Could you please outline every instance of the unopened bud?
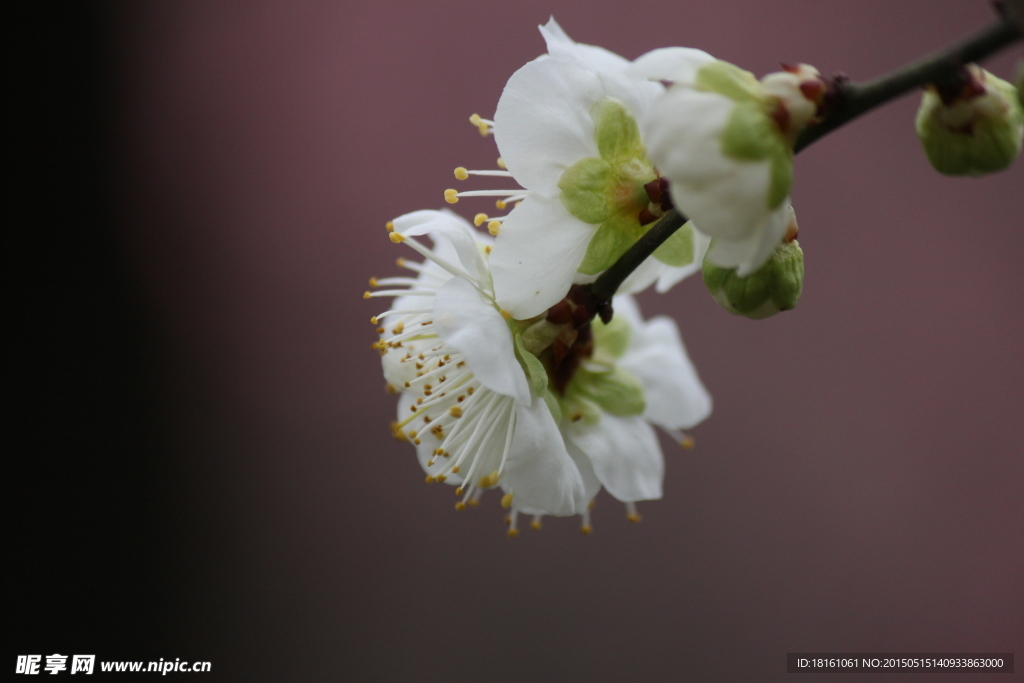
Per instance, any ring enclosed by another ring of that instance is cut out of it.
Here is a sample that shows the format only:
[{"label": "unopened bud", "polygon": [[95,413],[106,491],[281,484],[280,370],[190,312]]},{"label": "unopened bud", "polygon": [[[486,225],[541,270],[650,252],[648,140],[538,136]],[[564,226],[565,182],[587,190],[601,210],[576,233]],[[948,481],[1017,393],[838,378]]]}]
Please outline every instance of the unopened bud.
[{"label": "unopened bud", "polygon": [[806,64],[792,65],[783,64],[783,71],[768,74],[761,79],[764,94],[776,100],[777,105],[771,112],[771,116],[782,133],[792,141],[808,125],[817,119],[829,86],[815,67]]},{"label": "unopened bud", "polygon": [[803,253],[796,239],[782,242],[763,267],[746,277],[739,277],[734,269],[718,267],[705,258],[702,273],[705,284],[717,303],[731,313],[756,320],[763,319],[795,307],[800,299],[804,274]]},{"label": "unopened bud", "polygon": [[953,93],[930,86],[926,88],[916,120],[917,132],[930,162],[938,172],[949,175],[979,175],[1002,170],[1010,166],[1020,152],[1024,130],[1024,110],[1018,92],[1013,85],[972,64],[964,70],[964,84]]}]

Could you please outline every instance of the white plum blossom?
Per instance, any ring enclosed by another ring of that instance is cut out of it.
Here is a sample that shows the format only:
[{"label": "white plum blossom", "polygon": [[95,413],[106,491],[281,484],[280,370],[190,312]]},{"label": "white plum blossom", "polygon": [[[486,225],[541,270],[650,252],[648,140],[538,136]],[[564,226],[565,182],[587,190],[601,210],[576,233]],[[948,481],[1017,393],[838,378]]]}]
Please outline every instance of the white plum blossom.
[{"label": "white plum blossom", "polygon": [[[664,458],[653,426],[661,427],[686,449],[692,446],[692,440],[680,430],[693,428],[711,413],[712,401],[687,354],[675,323],[663,315],[645,322],[632,296],[621,295],[614,298],[615,315],[608,324],[593,320],[592,349],[569,380],[559,398],[561,419],[559,424],[568,449],[578,463],[585,460],[589,467],[580,466],[588,497],[592,499],[602,487],[618,500],[626,504],[628,519],[638,521],[636,501],[661,499],[664,473]],[[584,515],[583,531],[590,531],[589,509]]]},{"label": "white plum blossom", "polygon": [[[509,535],[516,536],[519,515],[531,515],[536,529],[543,515],[582,515],[582,531],[591,531],[589,506],[602,487],[627,506],[627,517],[638,521],[635,502],[660,498],[665,463],[652,424],[664,429],[685,446],[690,439],[677,430],[692,428],[710,413],[711,401],[686,353],[674,324],[667,317],[644,321],[631,297],[625,295],[614,298],[615,315],[608,324],[574,317],[575,304],[568,297],[543,315],[518,321],[496,305],[488,262],[493,241],[475,231],[463,220],[448,211],[417,211],[389,222],[392,241],[408,245],[427,258],[422,264],[399,259],[399,265],[413,272],[410,276],[370,279],[373,288],[365,297],[395,297],[392,308],[374,317],[385,378],[391,391],[399,393],[398,416],[391,429],[398,439],[413,442],[428,483],[444,482],[457,487],[459,510],[476,503],[487,489],[501,489],[503,506],[509,509]],[[414,238],[427,234],[434,243],[431,249]]]},{"label": "white plum blossom", "polygon": [[651,159],[668,182],[673,202],[698,230],[713,239],[707,259],[718,266],[735,268],[741,277],[756,271],[780,244],[789,225],[793,146],[797,136],[815,117],[826,92],[826,84],[813,67],[799,65],[757,80],[752,74],[721,60],[682,59],[672,47],[641,55],[630,67],[631,76],[669,84],[668,91],[651,105],[639,123]]},{"label": "white plum blossom", "polygon": [[[498,103],[494,121],[472,118],[484,133],[493,133],[505,171],[471,171],[456,168],[456,177],[464,179],[471,175],[502,175],[514,179],[523,188],[503,191],[446,191],[448,202],[471,196],[501,196],[499,208],[518,203],[507,216],[494,218],[479,213],[476,224],[486,222],[497,238],[491,263],[498,303],[520,319],[538,315],[559,301],[573,284],[591,282],[621,256],[669,207],[665,185],[648,157],[637,123],[664,92],[664,85],[631,74],[629,61],[599,47],[576,44],[552,18],[541,30],[549,52],[519,69],[509,80]],[[621,293],[638,292],[653,283],[662,292],[699,268],[709,241],[686,224],[622,284]],[[677,58],[693,61],[712,59],[701,51],[678,48]]]},{"label": "white plum blossom", "polygon": [[[392,241],[412,247],[428,260],[423,263],[399,262],[416,276],[373,279],[370,285],[381,288],[364,296],[397,297],[392,308],[374,317],[381,339],[374,345],[381,353],[385,376],[391,387],[400,392],[398,420],[392,426],[396,436],[413,442],[429,482],[440,481],[455,485],[462,498],[457,508],[476,501],[483,490],[499,486],[507,493],[503,502],[507,507],[512,501],[555,515],[579,514],[587,502],[580,472],[567,451],[548,405],[523,367],[531,362],[516,340],[504,314],[495,303],[486,254],[490,247],[479,242],[471,228],[459,218],[447,212],[420,211],[402,216],[389,225]],[[436,245],[431,250],[413,237],[428,234]]]}]

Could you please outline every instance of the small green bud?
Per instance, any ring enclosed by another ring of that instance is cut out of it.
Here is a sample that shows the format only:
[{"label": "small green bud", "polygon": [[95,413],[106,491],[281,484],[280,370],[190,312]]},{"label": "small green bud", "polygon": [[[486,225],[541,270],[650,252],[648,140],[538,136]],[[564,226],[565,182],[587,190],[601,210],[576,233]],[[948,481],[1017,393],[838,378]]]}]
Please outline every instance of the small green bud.
[{"label": "small green bud", "polygon": [[758,270],[746,277],[737,277],[735,269],[716,266],[705,258],[702,273],[705,284],[717,303],[731,313],[756,320],[763,319],[795,307],[800,299],[804,274],[803,253],[797,241],[793,239],[780,245],[765,264]]},{"label": "small green bud", "polygon": [[916,119],[917,132],[930,162],[942,174],[975,176],[1002,170],[1011,165],[1020,151],[1024,134],[1024,111],[1017,88],[975,65],[970,65],[964,70],[965,82],[957,92],[940,92],[934,85],[926,88]]}]

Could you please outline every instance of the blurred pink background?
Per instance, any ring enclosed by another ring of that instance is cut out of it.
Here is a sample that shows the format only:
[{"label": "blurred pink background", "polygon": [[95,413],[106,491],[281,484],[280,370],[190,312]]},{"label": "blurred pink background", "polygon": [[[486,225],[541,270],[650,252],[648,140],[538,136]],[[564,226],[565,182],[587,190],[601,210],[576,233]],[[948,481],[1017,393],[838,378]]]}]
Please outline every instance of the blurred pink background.
[{"label": "blurred pink background", "polygon": [[[664,296],[644,295],[644,313],[672,315],[715,402],[713,417],[694,431],[697,449],[684,452],[666,441],[665,500],[640,505],[643,523],[631,526],[618,502],[599,498],[593,536],[580,536],[577,519],[548,520],[543,530],[507,539],[496,498],[458,514],[450,488],[425,485],[411,448],[388,434],[396,399],[385,394],[369,318],[383,306],[361,298],[368,276],[393,274],[395,257],[413,255],[385,238],[384,222],[410,210],[441,207],[454,167],[491,168],[498,152],[466,122],[471,113],[491,116],[507,76],[545,50],[536,26],[553,14],[572,37],[633,58],[652,48],[678,44],[699,47],[761,75],[783,62],[801,61],[860,80],[876,76],[992,21],[987,3],[944,0],[833,2],[604,2],[177,2],[116,5],[117,195],[132,274],[158,333],[168,469],[176,487],[163,506],[173,530],[175,598],[164,611],[170,654],[208,660],[228,680],[782,680],[787,652],[1024,652],[1024,453],[1019,432],[1024,405],[1023,164],[982,179],[949,179],[931,171],[912,129],[918,95],[908,96],[817,143],[798,158],[794,193],[808,273],[799,309],[756,324],[718,309],[696,277]],[[1005,78],[1022,53],[1019,44],[986,65]],[[455,208],[470,216],[492,205],[464,200]]]}]

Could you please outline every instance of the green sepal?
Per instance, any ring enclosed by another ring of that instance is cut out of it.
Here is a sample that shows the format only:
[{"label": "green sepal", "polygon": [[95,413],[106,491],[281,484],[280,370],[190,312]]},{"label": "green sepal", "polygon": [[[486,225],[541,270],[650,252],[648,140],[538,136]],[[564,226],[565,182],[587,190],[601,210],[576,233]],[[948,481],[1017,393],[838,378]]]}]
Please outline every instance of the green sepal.
[{"label": "green sepal", "polygon": [[646,232],[635,216],[629,216],[618,214],[612,216],[601,225],[589,243],[584,257],[577,271],[589,275],[600,273],[609,267]]},{"label": "green sepal", "polygon": [[705,258],[702,269],[704,283],[715,300],[730,313],[754,319],[762,319],[783,311],[795,308],[801,296],[804,273],[803,253],[797,240],[779,245],[764,266],[746,277],[739,277],[734,269],[717,266]]},{"label": "green sepal", "polygon": [[780,205],[789,194],[792,186],[792,150],[773,121],[766,112],[762,104],[754,101],[743,101],[734,105],[720,139],[722,154],[738,160],[755,162],[767,159],[771,163],[770,183],[766,201],[768,208],[773,209]]},{"label": "green sepal", "polygon": [[588,224],[600,224],[610,217],[615,208],[613,188],[615,180],[615,174],[610,164],[602,159],[590,157],[579,160],[563,173],[558,182],[562,204],[571,215]]},{"label": "green sepal", "polygon": [[561,402],[550,390],[545,389],[541,395],[553,417],[555,424],[559,424],[562,419],[562,407]]},{"label": "green sepal", "polygon": [[763,101],[762,86],[753,74],[725,61],[716,60],[698,69],[696,74],[695,83],[697,89],[717,93],[737,102],[746,100]]},{"label": "green sepal", "polygon": [[645,158],[646,154],[641,141],[639,129],[635,119],[623,102],[615,98],[605,97],[597,102],[591,110],[591,116],[595,124],[594,137],[601,158],[609,162],[631,158]]},{"label": "green sepal", "polygon": [[548,377],[547,372],[540,360],[526,349],[522,333],[514,330],[515,349],[517,358],[524,370],[531,385],[534,394],[542,395],[547,390],[548,382]]},{"label": "green sepal", "polygon": [[569,399],[578,397],[592,402],[609,414],[620,416],[638,415],[643,413],[645,406],[643,389],[638,380],[627,372],[618,368],[605,371],[592,371],[585,368],[579,368],[566,391]]},{"label": "green sepal", "polygon": [[621,316],[614,316],[609,323],[604,323],[597,317],[591,324],[594,342],[595,353],[606,354],[612,358],[622,357],[629,345],[632,333],[629,323]]},{"label": "green sepal", "polygon": [[689,221],[674,233],[653,252],[652,256],[664,264],[675,267],[681,267],[689,265],[694,261],[695,247],[692,223]]}]

